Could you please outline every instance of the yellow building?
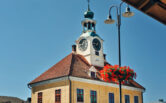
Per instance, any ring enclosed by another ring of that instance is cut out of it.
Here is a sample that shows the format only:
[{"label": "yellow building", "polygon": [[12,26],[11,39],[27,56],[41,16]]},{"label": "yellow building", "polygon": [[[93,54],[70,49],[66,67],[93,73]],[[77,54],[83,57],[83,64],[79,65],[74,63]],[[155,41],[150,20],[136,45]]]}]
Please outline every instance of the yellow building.
[{"label": "yellow building", "polygon": [[[119,85],[115,83],[111,83],[105,82],[101,80],[99,72],[103,67],[104,65],[108,64],[108,63],[105,58],[105,54],[103,52],[103,41],[100,36],[96,34],[95,25],[96,27],[96,22],[97,21],[93,20],[94,13],[88,8],[84,15],[85,19],[82,21],[83,31],[81,35],[76,41],[76,45],[72,45],[72,53],[67,56],[38,77],[32,81],[28,84],[31,89],[32,99],[32,103],[119,103]],[[129,81],[122,85],[122,102],[125,103],[143,103],[143,93],[145,89],[145,88],[134,81]]]}]

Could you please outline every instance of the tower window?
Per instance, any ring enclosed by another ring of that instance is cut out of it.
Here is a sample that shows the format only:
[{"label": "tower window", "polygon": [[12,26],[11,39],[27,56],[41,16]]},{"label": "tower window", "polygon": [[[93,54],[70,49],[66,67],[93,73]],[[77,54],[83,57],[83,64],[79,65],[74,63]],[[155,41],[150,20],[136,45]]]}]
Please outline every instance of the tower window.
[{"label": "tower window", "polygon": [[95,32],[95,25],[96,24],[92,23],[92,28]]},{"label": "tower window", "polygon": [[91,28],[91,24],[92,23],[88,22],[88,30],[92,29]]},{"label": "tower window", "polygon": [[99,56],[99,52],[97,51],[95,51],[95,55]]},{"label": "tower window", "polygon": [[61,89],[57,89],[59,90],[55,90],[55,103],[61,103]]},{"label": "tower window", "polygon": [[84,23],[84,27],[87,27],[87,23]]},{"label": "tower window", "polygon": [[39,92],[38,95],[38,103],[42,103],[42,92]]},{"label": "tower window", "polygon": [[92,23],[92,27],[95,27],[95,25],[96,24]]}]

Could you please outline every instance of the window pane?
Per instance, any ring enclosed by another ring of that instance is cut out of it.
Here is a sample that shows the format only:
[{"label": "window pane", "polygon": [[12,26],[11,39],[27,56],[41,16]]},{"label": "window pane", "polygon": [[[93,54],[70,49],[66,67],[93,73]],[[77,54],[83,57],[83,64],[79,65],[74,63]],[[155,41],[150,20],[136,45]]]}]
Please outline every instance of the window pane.
[{"label": "window pane", "polygon": [[92,72],[91,70],[91,77],[94,78],[95,78],[95,72]]},{"label": "window pane", "polygon": [[130,99],[129,95],[125,95],[125,103],[130,103]]},{"label": "window pane", "polygon": [[92,23],[88,22],[88,30],[92,29],[91,28],[91,24]]},{"label": "window pane", "polygon": [[114,93],[109,93],[109,103],[114,103]]},{"label": "window pane", "polygon": [[38,95],[38,103],[42,103],[42,92],[39,92]]},{"label": "window pane", "polygon": [[57,89],[59,90],[55,90],[55,103],[61,103],[61,89]]},{"label": "window pane", "polygon": [[77,89],[77,102],[83,102],[84,101],[83,98],[84,97],[83,94],[84,96],[83,89]]},{"label": "window pane", "polygon": [[134,96],[134,103],[138,103],[138,96]]},{"label": "window pane", "polygon": [[91,103],[97,103],[97,95],[96,91],[90,91],[90,93]]}]

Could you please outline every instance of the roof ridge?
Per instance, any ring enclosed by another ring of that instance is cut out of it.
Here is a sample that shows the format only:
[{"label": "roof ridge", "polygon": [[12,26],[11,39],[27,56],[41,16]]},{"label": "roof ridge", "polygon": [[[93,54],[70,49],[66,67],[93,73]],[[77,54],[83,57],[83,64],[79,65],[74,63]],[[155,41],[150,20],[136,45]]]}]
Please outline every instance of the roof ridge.
[{"label": "roof ridge", "polygon": [[[79,59],[85,63],[86,63],[87,66],[91,66],[87,60],[86,61],[85,57],[82,56],[84,55],[77,54]],[[84,57],[84,61],[83,59]],[[82,59],[82,57],[83,57],[83,58]]]},{"label": "roof ridge", "polygon": [[[57,66],[61,64],[62,63],[64,63],[62,62],[68,58],[71,58],[69,57],[73,55],[73,53],[70,53],[70,54],[66,56],[61,60],[55,64],[50,68],[41,74],[39,76],[29,83],[30,84],[36,83],[42,81],[50,79],[51,79],[55,78],[53,76],[48,78],[43,78],[43,75],[47,74],[48,76],[51,72],[48,71],[54,71],[55,69],[58,70],[58,68],[54,68]],[[65,72],[65,75],[69,75],[69,70],[66,74]],[[70,61],[73,59],[69,59]],[[68,64],[71,65],[71,63]],[[63,65],[62,64],[62,66],[63,66]],[[69,67],[69,69],[70,69],[70,68]],[[62,72],[63,72],[63,71],[62,70]],[[39,78],[40,78],[40,79],[39,80]]]},{"label": "roof ridge", "polygon": [[76,55],[73,53],[71,53],[72,55],[70,67],[68,76],[70,76],[72,74],[73,68],[72,70],[73,66],[73,62],[76,61],[72,58]]},{"label": "roof ridge", "polygon": [[129,82],[133,84],[135,86],[141,88],[145,90],[145,88],[137,82],[134,80],[130,80]]}]

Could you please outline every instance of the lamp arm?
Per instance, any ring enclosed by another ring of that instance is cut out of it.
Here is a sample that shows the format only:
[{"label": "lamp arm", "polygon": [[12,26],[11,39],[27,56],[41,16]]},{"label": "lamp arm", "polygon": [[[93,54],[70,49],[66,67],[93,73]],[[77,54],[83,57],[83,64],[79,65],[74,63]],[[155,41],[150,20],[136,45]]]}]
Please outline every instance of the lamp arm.
[{"label": "lamp arm", "polygon": [[118,14],[118,6],[116,5],[112,5],[109,10],[109,16],[111,16],[111,9],[115,7],[117,11],[117,16]]},{"label": "lamp arm", "polygon": [[119,13],[121,17],[121,8],[124,2],[122,1],[119,6]]},{"label": "lamp arm", "polygon": [[118,19],[118,23],[119,21],[118,25],[121,25],[121,8],[124,2],[122,1],[119,6],[119,10]]}]

